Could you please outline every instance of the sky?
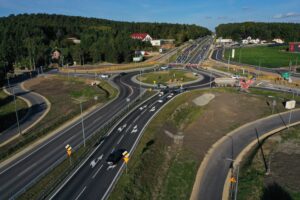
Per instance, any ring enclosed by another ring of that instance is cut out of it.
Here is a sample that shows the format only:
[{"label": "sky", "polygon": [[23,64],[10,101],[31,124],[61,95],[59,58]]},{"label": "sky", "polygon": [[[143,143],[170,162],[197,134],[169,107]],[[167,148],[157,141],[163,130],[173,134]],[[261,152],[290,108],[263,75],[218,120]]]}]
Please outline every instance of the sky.
[{"label": "sky", "polygon": [[122,0],[35,0],[0,0],[0,16],[7,16],[11,14],[34,13],[65,14],[66,15],[101,18],[120,21],[151,22],[160,22],[177,23],[194,24],[206,27],[213,31],[218,24],[226,23],[250,21],[261,22],[287,22],[300,23],[300,0],[210,0]]}]

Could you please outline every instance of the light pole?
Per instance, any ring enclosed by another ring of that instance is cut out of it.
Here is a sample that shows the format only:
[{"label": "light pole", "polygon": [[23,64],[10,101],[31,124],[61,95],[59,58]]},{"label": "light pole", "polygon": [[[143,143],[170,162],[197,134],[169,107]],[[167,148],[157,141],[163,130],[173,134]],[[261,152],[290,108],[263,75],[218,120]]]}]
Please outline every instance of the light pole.
[{"label": "light pole", "polygon": [[83,137],[84,147],[86,147],[85,136],[84,124],[83,120],[82,107],[82,101],[80,101],[80,105],[81,115],[82,131]]},{"label": "light pole", "polygon": [[16,119],[17,121],[18,129],[20,136],[22,135],[21,128],[20,127],[18,114],[17,109],[16,99],[15,94],[14,87],[13,90],[14,101],[15,109]]},{"label": "light pole", "polygon": [[80,104],[81,118],[82,129],[83,139],[84,147],[86,147],[86,139],[85,135],[84,122],[83,116],[82,105],[82,101],[74,98],[71,98],[74,100],[79,102]]}]

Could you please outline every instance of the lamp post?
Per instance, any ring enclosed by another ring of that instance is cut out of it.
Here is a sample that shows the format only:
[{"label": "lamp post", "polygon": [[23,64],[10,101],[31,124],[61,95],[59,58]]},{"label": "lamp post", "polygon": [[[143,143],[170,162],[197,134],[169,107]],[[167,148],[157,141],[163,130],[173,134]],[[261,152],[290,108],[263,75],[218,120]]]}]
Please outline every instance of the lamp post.
[{"label": "lamp post", "polygon": [[16,119],[17,121],[18,129],[20,136],[22,135],[21,128],[20,127],[18,114],[17,109],[16,99],[15,94],[14,87],[13,90],[14,101],[15,109]]},{"label": "lamp post", "polygon": [[83,136],[84,147],[86,147],[85,136],[84,124],[83,120],[82,107],[82,103],[80,100],[80,104],[81,116],[82,130]]},{"label": "lamp post", "polygon": [[74,100],[79,102],[80,104],[81,117],[82,131],[83,139],[84,147],[86,147],[86,139],[85,135],[84,122],[83,116],[82,105],[82,101],[74,98],[71,98]]}]

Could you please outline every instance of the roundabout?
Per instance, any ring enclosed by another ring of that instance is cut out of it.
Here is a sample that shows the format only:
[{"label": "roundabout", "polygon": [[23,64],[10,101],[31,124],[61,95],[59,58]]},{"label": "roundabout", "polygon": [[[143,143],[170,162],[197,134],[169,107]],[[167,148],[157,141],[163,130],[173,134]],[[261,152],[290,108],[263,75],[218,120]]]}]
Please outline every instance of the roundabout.
[{"label": "roundabout", "polygon": [[139,74],[133,77],[132,78],[133,81],[139,84],[150,87],[155,87],[158,85],[162,85],[170,87],[174,87],[194,83],[203,80],[203,76],[199,74],[193,73],[193,72],[181,69],[170,69],[172,70],[167,70],[157,71],[141,74]]}]

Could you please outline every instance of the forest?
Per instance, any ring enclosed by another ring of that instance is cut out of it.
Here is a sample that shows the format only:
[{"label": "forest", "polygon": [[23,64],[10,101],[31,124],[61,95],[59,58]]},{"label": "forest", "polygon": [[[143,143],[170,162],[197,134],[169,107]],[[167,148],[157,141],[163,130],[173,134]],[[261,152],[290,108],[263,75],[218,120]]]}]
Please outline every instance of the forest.
[{"label": "forest", "polygon": [[[186,41],[207,35],[212,33],[206,28],[195,25],[179,24],[157,23],[148,23],[122,22],[103,19],[90,18],[60,15],[38,14],[21,14],[19,15],[12,15],[0,18],[0,67],[6,67],[8,71],[14,68],[23,68],[34,69],[41,66],[48,66],[51,62],[51,52],[56,48],[61,51],[63,60],[60,60],[63,64],[72,63],[77,60],[77,64],[92,64],[101,62],[122,63],[131,62],[135,50],[151,48],[150,42],[143,42],[131,39],[130,35],[135,32],[142,33],[147,32],[152,38],[175,39],[177,45]],[[67,38],[73,37],[81,40],[81,44],[75,44]]]},{"label": "forest", "polygon": [[300,24],[294,23],[277,23],[245,22],[243,23],[235,23],[221,24],[216,27],[216,33],[218,37],[229,38],[234,40],[239,41],[248,37],[249,36],[263,40],[271,41],[275,38],[280,38],[287,42],[296,41],[300,41]]}]

